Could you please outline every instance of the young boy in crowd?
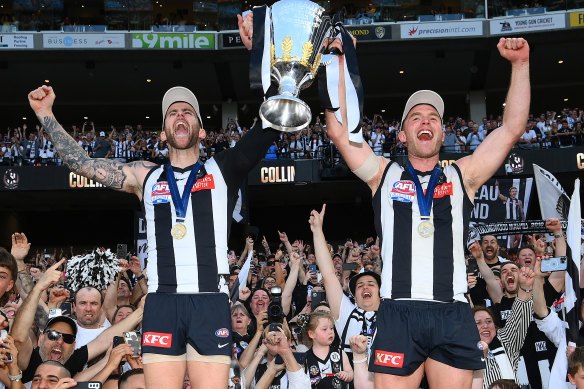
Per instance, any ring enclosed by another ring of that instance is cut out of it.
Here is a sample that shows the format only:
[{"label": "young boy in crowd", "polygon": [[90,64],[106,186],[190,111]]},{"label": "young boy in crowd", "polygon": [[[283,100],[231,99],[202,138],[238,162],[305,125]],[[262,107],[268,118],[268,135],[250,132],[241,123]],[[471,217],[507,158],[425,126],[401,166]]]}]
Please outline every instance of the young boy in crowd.
[{"label": "young boy in crowd", "polygon": [[577,347],[570,355],[568,359],[568,377],[571,384],[576,386],[577,389],[584,389],[584,347]]}]

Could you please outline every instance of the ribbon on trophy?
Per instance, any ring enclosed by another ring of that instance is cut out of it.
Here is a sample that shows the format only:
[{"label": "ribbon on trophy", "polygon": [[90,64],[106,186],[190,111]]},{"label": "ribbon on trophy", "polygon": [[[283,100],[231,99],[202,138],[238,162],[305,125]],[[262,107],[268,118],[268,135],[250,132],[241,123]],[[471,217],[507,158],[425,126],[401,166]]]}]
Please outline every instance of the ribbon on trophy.
[{"label": "ribbon on trophy", "polygon": [[[341,39],[344,56],[345,89],[347,110],[347,125],[349,133],[349,140],[352,142],[363,143],[363,137],[361,129],[362,125],[363,111],[364,93],[359,71],[356,50],[354,46],[352,36],[340,22],[335,22],[333,37]],[[339,83],[339,56],[333,56],[333,59],[320,68],[318,73],[319,85],[319,93],[321,105],[326,109],[335,111],[335,116],[342,125],[342,119],[340,110],[338,85]]]},{"label": "ribbon on trophy", "polygon": [[[253,12],[253,37],[249,71],[250,87],[252,91],[262,97],[267,96],[271,83],[271,47],[272,35],[270,10],[268,6],[263,5],[254,7]],[[264,120],[262,120],[262,127],[266,129],[270,125]]]}]

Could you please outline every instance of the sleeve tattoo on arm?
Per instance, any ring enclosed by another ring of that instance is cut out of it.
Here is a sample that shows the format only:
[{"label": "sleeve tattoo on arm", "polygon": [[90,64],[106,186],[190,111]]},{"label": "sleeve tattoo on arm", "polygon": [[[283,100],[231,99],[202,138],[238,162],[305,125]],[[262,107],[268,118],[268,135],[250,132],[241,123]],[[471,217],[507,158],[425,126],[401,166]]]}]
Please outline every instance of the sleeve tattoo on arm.
[{"label": "sleeve tattoo on arm", "polygon": [[126,180],[127,176],[123,169],[124,165],[118,161],[101,159],[92,159],[87,154],[64,130],[54,117],[47,116],[42,118],[43,125],[50,136],[65,164],[74,172],[99,182],[108,187],[115,189],[122,189]]}]

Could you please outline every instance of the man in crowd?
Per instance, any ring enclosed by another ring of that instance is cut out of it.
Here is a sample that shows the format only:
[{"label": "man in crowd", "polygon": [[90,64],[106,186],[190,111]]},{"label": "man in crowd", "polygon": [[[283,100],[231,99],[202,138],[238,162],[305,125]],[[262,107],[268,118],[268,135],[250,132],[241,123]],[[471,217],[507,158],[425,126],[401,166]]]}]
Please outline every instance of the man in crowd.
[{"label": "man in crowd", "polygon": [[[381,255],[384,260],[381,290],[382,303],[377,313],[377,333],[371,350],[370,369],[375,371],[375,385],[381,387],[404,388],[417,387],[425,373],[432,388],[471,388],[473,371],[484,368],[481,352],[477,348],[479,335],[464,295],[467,290],[464,251],[466,232],[475,191],[493,175],[524,131],[530,103],[529,50],[527,42],[521,38],[501,38],[497,46],[500,54],[511,63],[511,79],[502,126],[490,134],[473,153],[442,169],[439,164],[439,151],[444,138],[442,127],[444,104],[441,97],[433,91],[419,91],[413,94],[406,104],[402,119],[402,130],[398,135],[400,141],[407,143],[408,165],[406,169],[391,161],[375,156],[368,145],[349,142],[348,135],[344,72],[340,71],[339,88],[341,124],[332,111],[327,111],[327,131],[351,170],[369,186],[372,192],[376,228],[382,243]],[[436,327],[432,323],[450,323],[445,327]],[[432,339],[421,334],[433,333]]]},{"label": "man in crowd", "polygon": [[[48,360],[39,365],[34,374],[31,386],[31,389],[49,389],[73,387],[75,382],[71,377],[70,373],[59,361]],[[68,384],[72,384],[72,386],[68,386]]]},{"label": "man in crowd", "polygon": [[73,310],[75,315],[77,326],[76,348],[80,348],[93,340],[107,328],[111,325],[106,320],[107,326],[102,325],[100,321],[103,317],[103,295],[97,288],[90,286],[82,288],[75,292],[74,297]]},{"label": "man in crowd", "polygon": [[[113,336],[134,329],[142,319],[143,307],[139,308],[125,319],[102,333],[94,340],[85,346],[75,350],[75,339],[78,328],[74,320],[67,316],[57,316],[48,320],[45,328],[39,338],[39,346],[35,348],[29,335],[29,331],[32,326],[42,292],[52,284],[57,283],[62,273],[56,269],[64,263],[63,259],[49,268],[33,288],[17,312],[11,331],[15,344],[19,348],[18,359],[18,366],[24,371],[22,380],[25,384],[31,380],[36,369],[42,362],[49,360],[55,360],[63,364],[70,372],[73,377],[82,370],[86,363],[107,350],[112,344]],[[91,378],[95,373],[93,367],[82,372],[84,379]],[[103,367],[99,364],[95,364],[95,369]]]},{"label": "man in crowd", "polygon": [[144,370],[140,368],[136,369],[129,370],[122,374],[119,380],[118,385],[119,389],[146,389]]},{"label": "man in crowd", "polygon": [[[271,129],[262,129],[260,122],[244,136],[234,147],[224,151],[202,164],[199,160],[199,143],[205,136],[198,101],[191,91],[183,87],[175,87],[168,90],[162,101],[163,130],[159,138],[169,144],[169,163],[163,166],[141,161],[125,164],[114,160],[90,159],[55,119],[52,111],[55,95],[51,87],[43,86],[29,93],[30,105],[52,139],[66,165],[74,172],[99,182],[107,187],[135,194],[144,204],[147,223],[148,255],[149,263],[148,302],[144,315],[144,335],[143,348],[146,380],[149,387],[177,387],[182,384],[187,367],[195,388],[219,387],[228,381],[231,348],[229,340],[230,317],[228,299],[229,264],[226,256],[231,217],[238,191],[244,178],[264,155],[269,145],[278,138],[279,133]],[[246,25],[241,18],[240,25],[242,30],[251,29],[251,14]],[[160,339],[171,339],[169,345]]]}]

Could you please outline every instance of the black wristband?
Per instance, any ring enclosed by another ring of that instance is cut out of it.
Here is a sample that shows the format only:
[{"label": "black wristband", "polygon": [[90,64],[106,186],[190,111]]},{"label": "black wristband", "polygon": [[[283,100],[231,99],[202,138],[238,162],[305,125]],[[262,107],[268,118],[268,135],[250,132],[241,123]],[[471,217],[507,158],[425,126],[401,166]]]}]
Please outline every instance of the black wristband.
[{"label": "black wristband", "polygon": [[143,274],[139,275],[141,276],[136,277],[136,280],[139,281],[145,278],[145,275]]}]

